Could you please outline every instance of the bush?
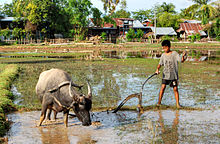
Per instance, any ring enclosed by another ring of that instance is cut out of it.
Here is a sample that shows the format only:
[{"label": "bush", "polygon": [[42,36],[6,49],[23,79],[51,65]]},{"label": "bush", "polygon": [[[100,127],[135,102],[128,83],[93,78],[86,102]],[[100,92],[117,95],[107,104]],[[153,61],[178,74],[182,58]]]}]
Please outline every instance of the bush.
[{"label": "bush", "polygon": [[101,33],[102,42],[107,40],[107,34],[104,32]]},{"label": "bush", "polygon": [[197,41],[200,41],[201,39],[200,33],[199,35],[198,32],[195,36]]},{"label": "bush", "polygon": [[133,40],[135,37],[135,33],[134,29],[129,29],[128,34],[127,32],[126,37],[129,42],[133,41]]},{"label": "bush", "polygon": [[143,37],[144,33],[141,29],[138,29],[137,31],[136,38],[138,39],[139,43]]},{"label": "bush", "polygon": [[190,36],[187,37],[189,38],[191,42],[195,42],[196,38],[197,37],[193,34]]},{"label": "bush", "polygon": [[10,38],[11,34],[10,30],[7,28],[8,29],[4,29],[0,31],[0,35],[4,36],[6,39]]},{"label": "bush", "polygon": [[167,40],[171,41],[172,40],[170,36],[166,35],[164,36],[161,37],[162,42],[163,40]]}]

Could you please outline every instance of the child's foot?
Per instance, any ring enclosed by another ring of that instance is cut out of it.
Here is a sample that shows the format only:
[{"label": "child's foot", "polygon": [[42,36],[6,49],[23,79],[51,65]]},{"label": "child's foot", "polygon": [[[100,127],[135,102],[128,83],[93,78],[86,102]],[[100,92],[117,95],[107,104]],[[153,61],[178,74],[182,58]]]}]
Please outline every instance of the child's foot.
[{"label": "child's foot", "polygon": [[183,107],[180,105],[175,106],[179,109]]},{"label": "child's foot", "polygon": [[155,105],[158,107],[159,107],[162,105],[160,104]]}]

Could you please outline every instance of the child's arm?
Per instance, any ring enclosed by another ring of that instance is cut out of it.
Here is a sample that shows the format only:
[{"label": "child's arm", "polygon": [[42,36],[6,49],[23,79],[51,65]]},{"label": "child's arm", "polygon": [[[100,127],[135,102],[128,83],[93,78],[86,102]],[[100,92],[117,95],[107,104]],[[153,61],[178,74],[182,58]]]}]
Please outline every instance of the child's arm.
[{"label": "child's arm", "polygon": [[155,73],[160,74],[160,71],[159,70],[161,66],[159,63],[158,65]]}]

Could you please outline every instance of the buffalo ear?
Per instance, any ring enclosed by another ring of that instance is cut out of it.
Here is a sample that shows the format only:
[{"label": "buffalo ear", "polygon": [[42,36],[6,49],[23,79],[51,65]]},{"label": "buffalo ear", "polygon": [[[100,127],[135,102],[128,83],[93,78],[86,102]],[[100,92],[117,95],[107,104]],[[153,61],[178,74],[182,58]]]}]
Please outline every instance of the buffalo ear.
[{"label": "buffalo ear", "polygon": [[92,101],[92,93],[91,86],[88,80],[87,81],[88,89],[88,93],[87,98],[91,99]]}]

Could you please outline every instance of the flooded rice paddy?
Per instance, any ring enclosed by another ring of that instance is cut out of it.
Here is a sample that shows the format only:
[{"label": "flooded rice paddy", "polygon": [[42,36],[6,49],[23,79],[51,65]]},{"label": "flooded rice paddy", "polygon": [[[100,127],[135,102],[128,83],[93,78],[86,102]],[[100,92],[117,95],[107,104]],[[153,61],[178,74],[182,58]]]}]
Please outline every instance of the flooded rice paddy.
[{"label": "flooded rice paddy", "polygon": [[155,111],[146,111],[141,115],[135,112],[127,111],[120,111],[116,114],[103,112],[94,112],[95,117],[93,117],[92,121],[100,121],[100,124],[87,127],[83,127],[79,121],[75,118],[70,118],[69,123],[69,127],[65,129],[63,122],[61,112],[57,121],[47,122],[43,123],[43,126],[39,127],[36,126],[39,121],[40,113],[39,111],[35,111],[19,113],[15,113],[8,115],[9,120],[13,121],[11,128],[7,135],[8,137],[8,143],[16,143],[21,144],[25,143],[34,144],[38,143],[43,144],[47,143],[50,144],[54,143],[65,144],[73,144],[77,143],[80,144],[97,143],[101,144],[124,143],[165,143],[169,144],[178,143],[219,143],[220,139],[220,124],[219,120],[220,114],[220,110],[193,111],[177,110],[159,110]]},{"label": "flooded rice paddy", "polygon": [[[165,143],[169,144],[174,143],[220,143],[220,78],[219,73],[220,69],[213,65],[197,63],[196,64],[188,63],[180,65],[180,79],[179,84],[180,104],[184,107],[178,111],[175,107],[175,100],[173,91],[168,85],[163,98],[162,103],[167,108],[155,108],[158,99],[158,95],[161,83],[161,76],[156,76],[149,80],[144,88],[143,95],[143,106],[149,108],[141,115],[136,111],[120,111],[115,114],[110,111],[102,111],[97,109],[102,108],[109,108],[115,107],[125,98],[129,95],[135,93],[140,92],[142,84],[148,76],[154,73],[158,60],[129,59],[127,60],[111,60],[103,62],[99,61],[95,62],[75,61],[71,61],[43,63],[36,62],[36,63],[25,62],[21,64],[22,71],[17,81],[13,90],[16,93],[20,93],[16,101],[17,104],[28,106],[39,107],[40,105],[34,90],[40,72],[54,67],[66,70],[66,71],[71,74],[76,83],[84,84],[87,77],[91,82],[93,90],[93,110],[91,114],[94,125],[87,127],[82,126],[80,122],[75,118],[69,118],[68,128],[65,129],[62,118],[62,113],[59,113],[57,121],[45,121],[41,127],[36,126],[39,121],[41,111],[19,112],[13,113],[8,115],[8,119],[12,122],[11,128],[6,137],[8,137],[8,143],[52,143],[73,144],[77,143],[81,144],[96,143],[104,144],[115,143]],[[138,100],[134,98],[125,103],[126,107],[138,105]],[[86,93],[86,88],[82,91]]]}]

